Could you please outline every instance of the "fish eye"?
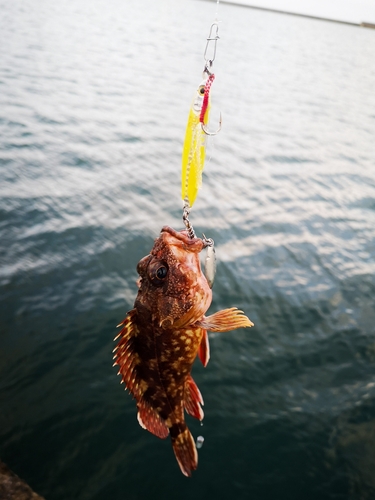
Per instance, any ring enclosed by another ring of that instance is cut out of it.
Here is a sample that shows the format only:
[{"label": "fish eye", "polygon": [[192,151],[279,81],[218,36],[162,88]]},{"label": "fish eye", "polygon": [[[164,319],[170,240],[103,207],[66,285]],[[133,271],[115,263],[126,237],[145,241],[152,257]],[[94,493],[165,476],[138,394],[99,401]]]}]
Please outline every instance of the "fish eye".
[{"label": "fish eye", "polygon": [[163,285],[168,275],[168,271],[169,269],[167,264],[163,261],[158,261],[154,262],[150,262],[150,264],[148,268],[148,274],[151,281],[153,285],[158,287]]},{"label": "fish eye", "polygon": [[156,277],[161,280],[165,279],[167,275],[167,270],[166,266],[162,266],[158,268],[156,272]]},{"label": "fish eye", "polygon": [[205,90],[205,86],[203,85],[201,85],[198,90],[199,94],[204,95]]}]

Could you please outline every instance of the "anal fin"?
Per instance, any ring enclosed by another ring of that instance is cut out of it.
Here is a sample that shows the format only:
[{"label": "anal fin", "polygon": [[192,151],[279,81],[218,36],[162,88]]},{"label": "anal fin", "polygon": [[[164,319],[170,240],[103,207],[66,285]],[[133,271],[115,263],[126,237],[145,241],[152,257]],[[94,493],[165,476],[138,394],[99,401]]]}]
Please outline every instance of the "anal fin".
[{"label": "anal fin", "polygon": [[235,307],[227,309],[225,309],[217,312],[212,315],[205,317],[200,321],[195,325],[213,332],[224,332],[233,330],[239,328],[246,327],[250,327],[255,326],[246,315],[240,310]]},{"label": "anal fin", "polygon": [[188,414],[201,421],[202,421],[204,417],[204,413],[201,405],[203,405],[203,399],[201,393],[191,376],[186,379],[184,390],[184,403],[185,409]]}]

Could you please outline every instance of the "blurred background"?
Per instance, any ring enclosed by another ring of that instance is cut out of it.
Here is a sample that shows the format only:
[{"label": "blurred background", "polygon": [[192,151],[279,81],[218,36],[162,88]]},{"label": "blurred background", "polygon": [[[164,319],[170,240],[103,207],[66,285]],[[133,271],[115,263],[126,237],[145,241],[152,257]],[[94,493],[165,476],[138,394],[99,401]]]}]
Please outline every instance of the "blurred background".
[{"label": "blurred background", "polygon": [[[375,3],[371,0],[331,0],[328,2],[325,0],[313,0],[315,1],[304,0],[221,0],[221,4],[226,3],[234,5],[252,6],[253,8],[270,9],[293,14],[307,16],[311,16],[319,18],[358,24],[365,22],[375,25]],[[217,0],[208,0],[212,2]]]},{"label": "blurred background", "polygon": [[[297,17],[198,0],[68,0],[61,2],[2,0],[0,26],[0,458],[47,500],[194,499],[366,500],[375,498],[375,92],[375,30]],[[211,361],[205,370],[197,362],[192,373],[205,399],[205,425],[187,418],[192,435],[205,437],[197,471],[190,480],[180,474],[169,440],[161,441],[138,426],[134,401],[125,393],[111,361],[116,326],[133,306],[136,290],[136,263],[149,252],[163,224],[181,229],[180,160],[188,110],[202,74],[206,38],[217,10],[220,23],[212,96],[211,129],[223,113],[223,130],[208,142],[203,186],[190,217],[197,231],[215,239],[218,266],[211,312],[237,305],[255,322],[254,329],[211,335]],[[370,16],[343,20],[375,22]]]}]

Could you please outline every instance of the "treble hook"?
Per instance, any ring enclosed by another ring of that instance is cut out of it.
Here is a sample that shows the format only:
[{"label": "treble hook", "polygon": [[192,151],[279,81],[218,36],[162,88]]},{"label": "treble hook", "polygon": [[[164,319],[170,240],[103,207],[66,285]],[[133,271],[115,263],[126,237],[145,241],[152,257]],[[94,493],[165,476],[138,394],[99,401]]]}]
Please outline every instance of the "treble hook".
[{"label": "treble hook", "polygon": [[220,132],[222,125],[222,116],[220,112],[219,125],[218,129],[214,132],[211,132],[208,130],[206,125],[202,122],[201,123],[201,127],[204,133],[209,136],[213,136]]}]

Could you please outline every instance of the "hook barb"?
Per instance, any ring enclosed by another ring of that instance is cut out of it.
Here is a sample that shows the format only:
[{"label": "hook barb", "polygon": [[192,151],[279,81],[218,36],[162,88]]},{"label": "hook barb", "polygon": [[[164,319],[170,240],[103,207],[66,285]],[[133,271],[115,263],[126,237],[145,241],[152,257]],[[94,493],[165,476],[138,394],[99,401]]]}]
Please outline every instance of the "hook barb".
[{"label": "hook barb", "polygon": [[201,121],[201,126],[204,133],[209,136],[213,136],[219,133],[221,129],[222,125],[222,114],[220,113],[219,123],[219,127],[218,128],[215,132],[211,132],[208,130],[206,125],[202,122]]}]

